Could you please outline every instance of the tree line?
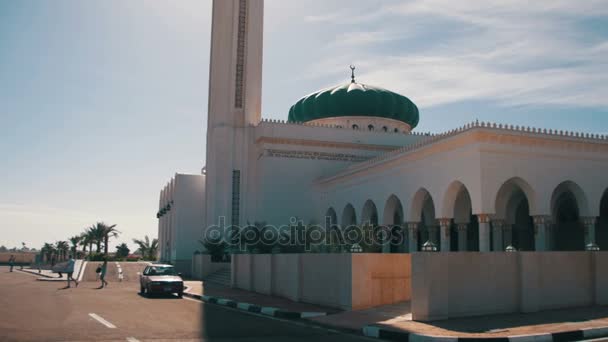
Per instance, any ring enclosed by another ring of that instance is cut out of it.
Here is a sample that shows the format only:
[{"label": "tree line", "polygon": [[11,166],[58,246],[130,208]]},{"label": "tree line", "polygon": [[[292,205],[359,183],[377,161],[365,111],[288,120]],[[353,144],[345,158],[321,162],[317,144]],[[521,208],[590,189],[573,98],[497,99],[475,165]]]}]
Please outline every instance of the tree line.
[{"label": "tree line", "polygon": [[[117,228],[116,224],[107,224],[103,222],[98,222],[84,229],[82,233],[71,237],[66,240],[60,241],[53,243],[45,243],[40,251],[43,261],[47,263],[52,263],[64,261],[68,259],[69,255],[73,255],[76,258],[85,258],[89,260],[97,261],[103,259],[128,260],[131,252],[126,243],[122,243],[116,246],[116,250],[111,256],[109,253],[109,245],[110,239],[117,239],[121,232]],[[157,259],[158,243],[157,239],[150,240],[148,236],[143,239],[133,239],[133,241],[138,247],[137,253],[141,255],[141,258],[135,258],[153,261]]]}]

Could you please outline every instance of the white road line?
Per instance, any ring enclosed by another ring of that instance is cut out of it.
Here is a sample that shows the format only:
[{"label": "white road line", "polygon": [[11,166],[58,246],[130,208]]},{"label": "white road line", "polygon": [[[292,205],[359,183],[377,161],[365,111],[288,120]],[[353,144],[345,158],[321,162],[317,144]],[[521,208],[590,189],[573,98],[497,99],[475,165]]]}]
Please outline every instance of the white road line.
[{"label": "white road line", "polygon": [[112,329],[116,329],[116,326],[104,319],[98,315],[94,313],[89,313],[89,316],[96,320],[100,323],[104,325],[108,328]]},{"label": "white road line", "polygon": [[140,341],[133,337],[128,337],[127,336],[126,341],[131,342],[140,342]]}]

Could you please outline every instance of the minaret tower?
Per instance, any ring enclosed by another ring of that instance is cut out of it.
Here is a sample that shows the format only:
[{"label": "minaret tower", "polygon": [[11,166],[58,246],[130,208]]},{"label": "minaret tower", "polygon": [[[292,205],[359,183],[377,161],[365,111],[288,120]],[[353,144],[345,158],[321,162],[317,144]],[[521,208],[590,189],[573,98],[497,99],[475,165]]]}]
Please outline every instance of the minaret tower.
[{"label": "minaret tower", "polygon": [[206,218],[207,226],[219,224],[220,217],[225,217],[225,224],[241,224],[242,210],[241,189],[247,189],[248,163],[251,144],[250,127],[259,123],[261,118],[262,67],[263,41],[263,0],[213,0],[211,50],[209,81],[208,117],[206,155]]}]

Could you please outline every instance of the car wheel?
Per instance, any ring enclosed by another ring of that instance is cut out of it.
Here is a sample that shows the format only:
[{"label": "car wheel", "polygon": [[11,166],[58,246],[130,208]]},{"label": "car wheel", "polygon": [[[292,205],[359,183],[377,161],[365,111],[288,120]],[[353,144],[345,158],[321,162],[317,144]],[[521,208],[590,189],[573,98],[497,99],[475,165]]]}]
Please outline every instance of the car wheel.
[{"label": "car wheel", "polygon": [[145,290],[143,286],[140,284],[140,294],[143,295],[145,294]]},{"label": "car wheel", "polygon": [[178,298],[183,298],[183,292],[178,292]]}]

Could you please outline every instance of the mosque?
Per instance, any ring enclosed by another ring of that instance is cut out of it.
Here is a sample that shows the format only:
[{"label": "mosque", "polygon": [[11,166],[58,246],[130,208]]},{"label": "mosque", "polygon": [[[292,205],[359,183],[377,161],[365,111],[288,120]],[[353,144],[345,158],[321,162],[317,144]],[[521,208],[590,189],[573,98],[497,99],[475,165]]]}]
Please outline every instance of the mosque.
[{"label": "mosque", "polygon": [[[366,224],[390,226],[392,233],[404,233],[403,243],[382,249],[384,253],[411,253],[420,251],[426,241],[433,243],[440,252],[503,251],[508,247],[526,251],[570,251],[608,248],[608,136],[551,129],[551,121],[544,127],[527,127],[504,124],[475,121],[442,133],[428,134],[415,132],[424,115],[410,98],[356,78],[355,68],[346,69],[344,83],[304,96],[285,112],[285,121],[262,119],[263,0],[214,0],[213,5],[206,160],[205,172],[190,182],[178,182],[178,174],[161,192],[158,215],[161,259],[186,267],[194,251],[201,248],[196,242],[208,227],[220,224],[242,226],[249,222],[263,222],[274,225],[288,224],[296,218],[307,224],[312,222],[341,227]],[[181,201],[176,197],[179,192],[186,193]]]}]

